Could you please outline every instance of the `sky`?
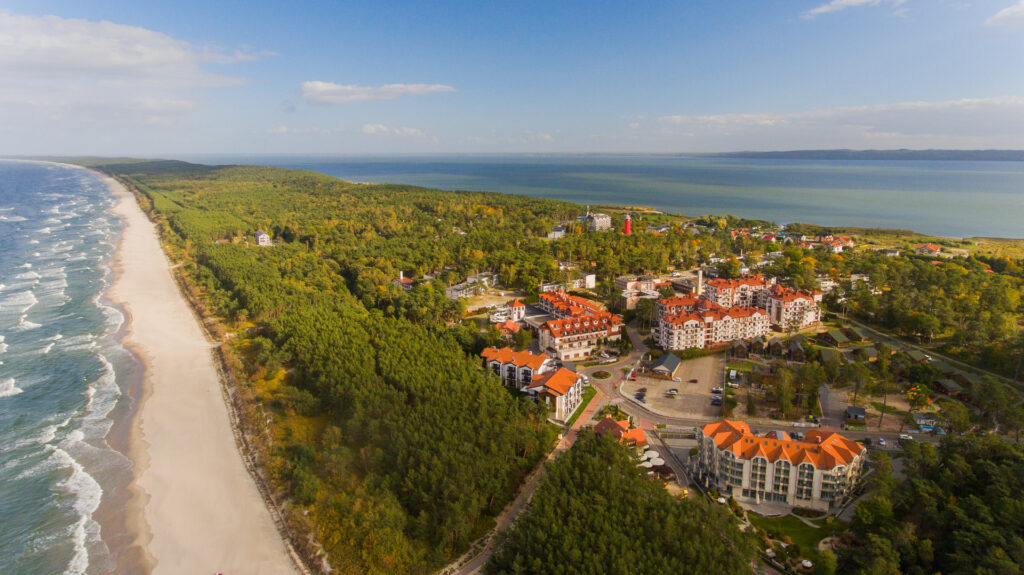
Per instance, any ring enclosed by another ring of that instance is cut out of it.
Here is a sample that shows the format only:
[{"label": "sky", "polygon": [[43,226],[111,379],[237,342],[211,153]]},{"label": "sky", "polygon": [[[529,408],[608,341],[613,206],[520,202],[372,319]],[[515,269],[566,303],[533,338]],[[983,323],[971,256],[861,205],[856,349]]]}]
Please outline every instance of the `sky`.
[{"label": "sky", "polygon": [[748,150],[938,148],[965,149],[1024,149],[1024,0],[729,0],[655,1],[390,2],[186,0],[0,0],[0,155],[355,154],[514,153],[704,153]]}]

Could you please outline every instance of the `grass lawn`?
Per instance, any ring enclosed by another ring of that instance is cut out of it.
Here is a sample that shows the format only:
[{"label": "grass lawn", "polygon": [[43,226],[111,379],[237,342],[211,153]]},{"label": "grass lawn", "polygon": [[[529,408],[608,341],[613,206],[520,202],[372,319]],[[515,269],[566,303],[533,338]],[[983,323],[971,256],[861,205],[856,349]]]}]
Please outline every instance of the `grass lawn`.
[{"label": "grass lawn", "polygon": [[597,392],[596,388],[592,387],[585,387],[583,391],[581,403],[567,422],[567,426],[571,427],[587,407],[591,400],[596,396]]},{"label": "grass lawn", "polygon": [[752,364],[748,363],[728,363],[726,369],[729,370],[735,370],[738,372],[751,372],[753,368]]},{"label": "grass lawn", "polygon": [[765,517],[752,513],[748,513],[749,520],[762,531],[773,534],[779,539],[788,535],[800,548],[804,553],[816,553],[818,543],[823,539],[841,532],[848,527],[837,520],[829,524],[822,520],[813,521],[818,527],[811,527],[793,515],[788,515],[780,517]]}]

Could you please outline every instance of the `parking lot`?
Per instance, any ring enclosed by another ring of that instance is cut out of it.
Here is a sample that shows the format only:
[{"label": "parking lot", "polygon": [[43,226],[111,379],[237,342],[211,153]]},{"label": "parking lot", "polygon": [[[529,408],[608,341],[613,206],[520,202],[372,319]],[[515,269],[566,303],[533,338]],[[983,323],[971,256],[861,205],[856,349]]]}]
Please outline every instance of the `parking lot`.
[{"label": "parking lot", "polygon": [[[653,412],[672,417],[704,417],[713,418],[719,416],[721,408],[711,404],[712,387],[724,387],[724,361],[722,354],[683,361],[675,376],[682,381],[674,381],[638,375],[637,381],[627,381],[622,386],[622,392],[632,399],[640,388],[646,388],[645,406]],[[678,389],[677,397],[667,397],[666,392],[671,389]],[[697,383],[690,383],[695,379]]]}]

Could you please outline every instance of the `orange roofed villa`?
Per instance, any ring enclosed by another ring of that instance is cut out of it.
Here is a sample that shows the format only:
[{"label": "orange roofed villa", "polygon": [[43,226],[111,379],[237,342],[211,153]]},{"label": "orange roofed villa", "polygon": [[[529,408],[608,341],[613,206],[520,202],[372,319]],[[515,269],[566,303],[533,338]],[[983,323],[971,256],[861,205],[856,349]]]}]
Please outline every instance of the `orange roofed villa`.
[{"label": "orange roofed villa", "polygon": [[602,342],[618,341],[621,337],[622,317],[606,311],[598,304],[587,299],[569,295],[561,291],[541,293],[538,306],[558,319],[546,321],[539,329],[539,345],[542,350],[561,360],[574,360],[589,357]]},{"label": "orange roofed villa", "polygon": [[582,400],[582,378],[576,373],[565,368],[556,368],[553,361],[546,354],[536,354],[526,351],[517,352],[508,347],[501,348],[489,347],[480,352],[486,366],[499,376],[504,384],[543,401],[554,409],[554,419],[566,421],[579,406]]},{"label": "orange roofed villa", "polygon": [[639,428],[630,429],[630,422],[627,420],[618,421],[610,416],[607,416],[594,426],[595,435],[599,436],[610,435],[622,444],[642,450],[648,446],[648,442],[645,434],[643,430]]},{"label": "orange roofed villa", "polygon": [[696,460],[696,475],[707,487],[716,489],[725,496],[732,495],[738,502],[758,505],[764,502],[825,511],[835,510],[853,489],[861,473],[868,453],[862,445],[838,434],[815,430],[808,432],[803,440],[795,441],[784,431],[773,431],[763,436],[755,436],[745,422],[722,420],[697,428],[698,454]]}]

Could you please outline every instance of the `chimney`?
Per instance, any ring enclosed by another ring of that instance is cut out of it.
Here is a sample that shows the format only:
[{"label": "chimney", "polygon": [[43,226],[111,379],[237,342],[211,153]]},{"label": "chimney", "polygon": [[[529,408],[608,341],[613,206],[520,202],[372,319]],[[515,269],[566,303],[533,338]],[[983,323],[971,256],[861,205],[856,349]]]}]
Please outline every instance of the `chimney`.
[{"label": "chimney", "polygon": [[400,272],[399,279],[400,281],[404,279],[404,273],[401,269]]},{"label": "chimney", "polygon": [[698,272],[697,287],[696,294],[699,295],[703,292],[703,272],[702,268],[698,268]]}]

